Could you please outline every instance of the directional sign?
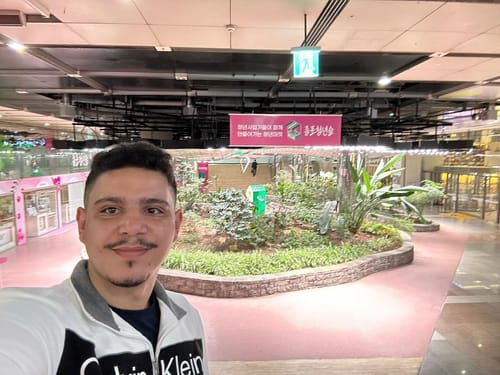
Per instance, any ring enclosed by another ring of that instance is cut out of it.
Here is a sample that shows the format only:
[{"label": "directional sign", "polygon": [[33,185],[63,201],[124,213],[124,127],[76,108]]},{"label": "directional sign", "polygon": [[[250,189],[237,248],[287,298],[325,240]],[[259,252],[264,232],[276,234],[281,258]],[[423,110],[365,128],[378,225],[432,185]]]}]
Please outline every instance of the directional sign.
[{"label": "directional sign", "polygon": [[294,70],[294,78],[304,78],[319,77],[319,56],[320,48],[316,47],[298,47],[292,49]]}]

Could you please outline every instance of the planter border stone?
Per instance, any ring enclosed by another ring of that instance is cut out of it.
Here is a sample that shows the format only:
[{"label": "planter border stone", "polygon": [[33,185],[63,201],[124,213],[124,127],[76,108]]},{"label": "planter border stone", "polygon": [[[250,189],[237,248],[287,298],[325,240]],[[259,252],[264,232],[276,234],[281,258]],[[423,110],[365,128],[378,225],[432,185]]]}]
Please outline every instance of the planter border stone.
[{"label": "planter border stone", "polygon": [[424,224],[414,224],[413,223],[415,232],[435,232],[440,230],[440,225],[439,223],[431,222],[432,223]]},{"label": "planter border stone", "polygon": [[397,249],[369,255],[353,261],[336,265],[304,269],[280,273],[254,276],[247,276],[225,277],[201,274],[175,270],[161,269],[158,278],[166,289],[182,293],[217,298],[235,298],[256,297],[291,291],[320,287],[331,286],[355,281],[374,273],[408,264],[413,261],[414,251],[413,245],[408,234],[402,232],[403,242],[402,246]]}]

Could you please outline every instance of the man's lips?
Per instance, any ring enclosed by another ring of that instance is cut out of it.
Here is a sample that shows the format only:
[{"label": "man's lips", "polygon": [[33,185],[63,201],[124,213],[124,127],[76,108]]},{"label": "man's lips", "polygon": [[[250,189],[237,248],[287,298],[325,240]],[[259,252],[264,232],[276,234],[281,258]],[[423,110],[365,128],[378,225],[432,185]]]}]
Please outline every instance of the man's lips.
[{"label": "man's lips", "polygon": [[129,259],[139,257],[145,254],[148,250],[156,248],[157,244],[143,239],[131,240],[123,239],[118,241],[104,245],[104,248],[114,251],[118,255],[124,258]]},{"label": "man's lips", "polygon": [[112,249],[116,254],[124,258],[133,258],[141,256],[146,253],[148,249],[144,247],[116,247]]}]

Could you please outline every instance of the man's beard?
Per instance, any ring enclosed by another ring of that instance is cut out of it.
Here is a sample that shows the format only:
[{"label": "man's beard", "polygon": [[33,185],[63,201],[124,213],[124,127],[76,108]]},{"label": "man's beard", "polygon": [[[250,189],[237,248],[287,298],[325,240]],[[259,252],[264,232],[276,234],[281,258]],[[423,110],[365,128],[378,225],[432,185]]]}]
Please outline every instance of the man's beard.
[{"label": "man's beard", "polygon": [[[149,274],[142,276],[138,276],[135,278],[127,278],[123,280],[116,280],[109,278],[109,282],[118,287],[131,288],[138,286],[142,284],[149,278],[150,274]],[[134,261],[130,261],[127,264],[131,270],[134,266]]]},{"label": "man's beard", "polygon": [[[104,249],[105,248],[113,250],[114,247],[125,245],[129,245],[133,246],[135,245],[139,245],[149,250],[156,248],[158,245],[152,242],[149,242],[140,238],[136,240],[124,239],[111,243],[104,245]],[[131,278],[123,280],[118,280],[108,279],[108,281],[114,285],[119,287],[130,288],[138,286],[144,283],[148,279],[150,275],[149,274],[145,276],[140,278]],[[127,262],[128,267],[132,270],[136,261],[131,260]]]}]

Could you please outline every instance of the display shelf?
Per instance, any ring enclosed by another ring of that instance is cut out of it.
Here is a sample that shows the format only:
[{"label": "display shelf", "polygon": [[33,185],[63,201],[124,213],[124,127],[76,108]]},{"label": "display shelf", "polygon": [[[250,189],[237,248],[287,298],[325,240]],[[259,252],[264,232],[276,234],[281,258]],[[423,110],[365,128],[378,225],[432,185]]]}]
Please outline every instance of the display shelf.
[{"label": "display shelf", "polygon": [[25,193],[26,220],[27,236],[30,237],[37,237],[58,228],[57,210],[56,191],[53,189],[45,189],[47,190],[42,190]]}]

